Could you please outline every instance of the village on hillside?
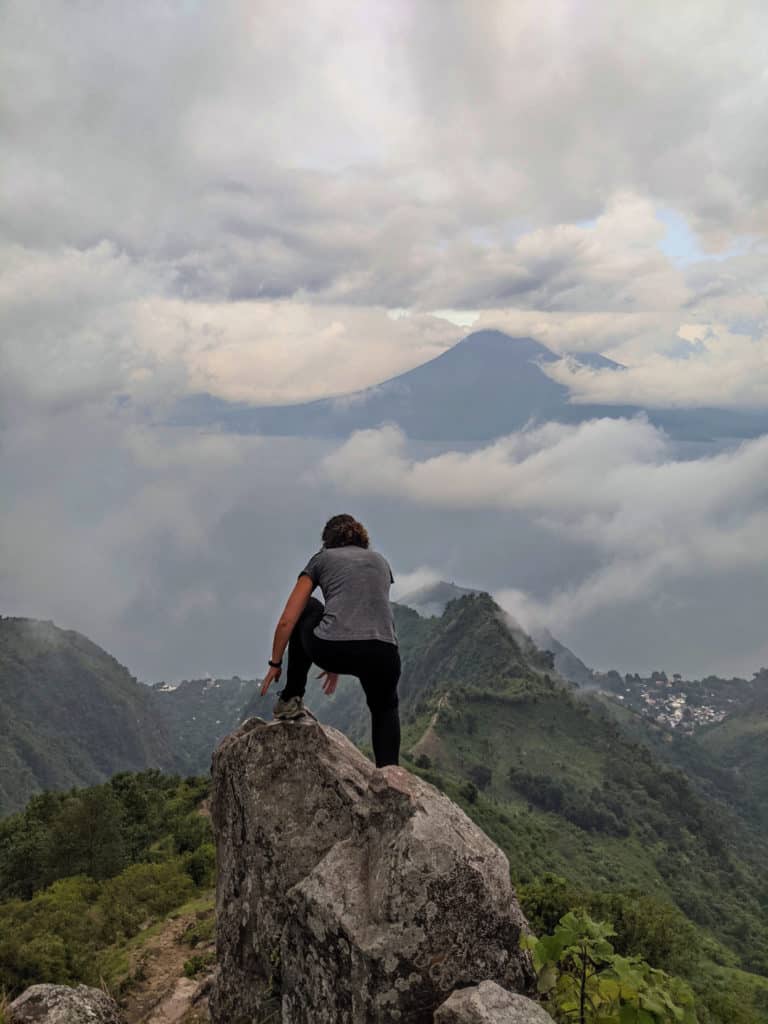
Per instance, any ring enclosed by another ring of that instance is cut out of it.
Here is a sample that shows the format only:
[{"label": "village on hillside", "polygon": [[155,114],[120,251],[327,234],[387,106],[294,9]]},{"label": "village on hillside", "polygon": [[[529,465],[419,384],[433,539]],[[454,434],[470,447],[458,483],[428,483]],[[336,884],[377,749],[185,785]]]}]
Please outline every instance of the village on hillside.
[{"label": "village on hillside", "polygon": [[743,707],[755,696],[762,673],[756,673],[752,681],[739,678],[725,679],[711,675],[701,680],[685,680],[678,672],[669,676],[663,671],[655,671],[645,678],[636,673],[623,675],[613,670],[606,673],[594,673],[594,681],[600,689],[633,711],[650,719],[659,725],[685,733],[693,733],[702,727],[719,722]]}]

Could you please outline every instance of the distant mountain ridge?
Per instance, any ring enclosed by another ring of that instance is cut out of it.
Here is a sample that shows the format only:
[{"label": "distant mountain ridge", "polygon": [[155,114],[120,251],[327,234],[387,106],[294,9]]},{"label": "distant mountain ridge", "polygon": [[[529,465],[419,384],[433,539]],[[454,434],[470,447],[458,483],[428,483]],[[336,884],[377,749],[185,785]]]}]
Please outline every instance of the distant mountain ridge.
[{"label": "distant mountain ridge", "polygon": [[[479,442],[517,431],[531,423],[556,422],[577,423],[600,417],[630,417],[645,412],[651,421],[676,438],[691,440],[755,436],[768,431],[768,413],[746,413],[708,408],[655,410],[629,405],[571,404],[568,389],[548,376],[542,367],[562,357],[530,337],[512,337],[496,330],[473,332],[450,349],[426,363],[373,386],[349,394],[290,405],[259,406],[241,402],[229,402],[206,393],[189,396],[179,402],[169,420],[174,425],[216,425],[232,433],[324,438],[345,437],[354,431],[394,422],[412,439],[451,442]],[[577,353],[571,357],[583,365],[621,372],[623,367],[597,353]]]},{"label": "distant mountain ridge", "polygon": [[231,678],[212,678],[185,680],[172,687],[160,682],[150,689],[156,711],[171,739],[176,759],[182,771],[191,774],[207,773],[210,768],[211,754],[217,743],[237,726],[243,707],[256,689],[257,683],[236,676]]}]

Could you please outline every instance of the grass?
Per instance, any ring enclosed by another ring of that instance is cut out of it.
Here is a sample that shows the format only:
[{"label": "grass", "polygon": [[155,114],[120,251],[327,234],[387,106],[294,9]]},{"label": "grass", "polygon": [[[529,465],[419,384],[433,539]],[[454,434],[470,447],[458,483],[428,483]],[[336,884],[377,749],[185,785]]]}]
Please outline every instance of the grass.
[{"label": "grass", "polygon": [[[210,914],[213,919],[214,907],[214,891],[209,891],[197,896],[154,922],[132,937],[110,947],[102,953],[100,967],[103,983],[111,994],[122,993],[135,977],[135,965],[141,960],[141,951],[149,942],[163,931],[169,920],[176,920],[185,915],[194,915],[198,916]],[[198,926],[207,922],[197,921]]]},{"label": "grass", "polygon": [[198,911],[196,917],[197,919],[186,928],[181,938],[181,941],[192,948],[200,944],[213,941],[215,934],[215,925],[216,925],[214,908],[212,905],[209,910],[204,910]]}]

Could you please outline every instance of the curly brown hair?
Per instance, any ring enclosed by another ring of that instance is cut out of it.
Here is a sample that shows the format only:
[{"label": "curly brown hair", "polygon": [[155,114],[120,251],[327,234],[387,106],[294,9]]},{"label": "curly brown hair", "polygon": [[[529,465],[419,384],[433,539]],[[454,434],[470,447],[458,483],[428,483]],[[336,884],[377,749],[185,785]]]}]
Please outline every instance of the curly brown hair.
[{"label": "curly brown hair", "polygon": [[352,545],[364,548],[369,548],[369,537],[365,527],[352,516],[348,514],[340,514],[329,519],[322,532],[322,540],[324,548],[331,548]]}]

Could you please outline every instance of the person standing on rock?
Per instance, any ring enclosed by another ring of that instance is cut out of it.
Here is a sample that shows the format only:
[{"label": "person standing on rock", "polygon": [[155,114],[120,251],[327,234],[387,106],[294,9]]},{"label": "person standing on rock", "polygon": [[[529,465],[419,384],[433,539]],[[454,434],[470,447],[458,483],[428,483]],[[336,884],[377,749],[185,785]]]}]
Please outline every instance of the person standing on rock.
[{"label": "person standing on rock", "polygon": [[[328,519],[322,533],[322,546],[302,570],[277,624],[268,671],[260,688],[263,697],[273,681],[280,679],[284,651],[288,650],[287,680],[272,713],[279,719],[297,718],[305,712],[303,701],[309,669],[313,663],[323,670],[317,678],[325,677],[322,689],[329,696],[335,692],[340,674],[356,676],[360,680],[371,715],[373,749],[377,767],[399,763],[400,729],[397,689],[401,671],[399,648],[388,592],[394,580],[388,561],[379,553],[370,549],[368,533],[363,525],[346,513]],[[319,585],[326,605],[310,595]]]}]

